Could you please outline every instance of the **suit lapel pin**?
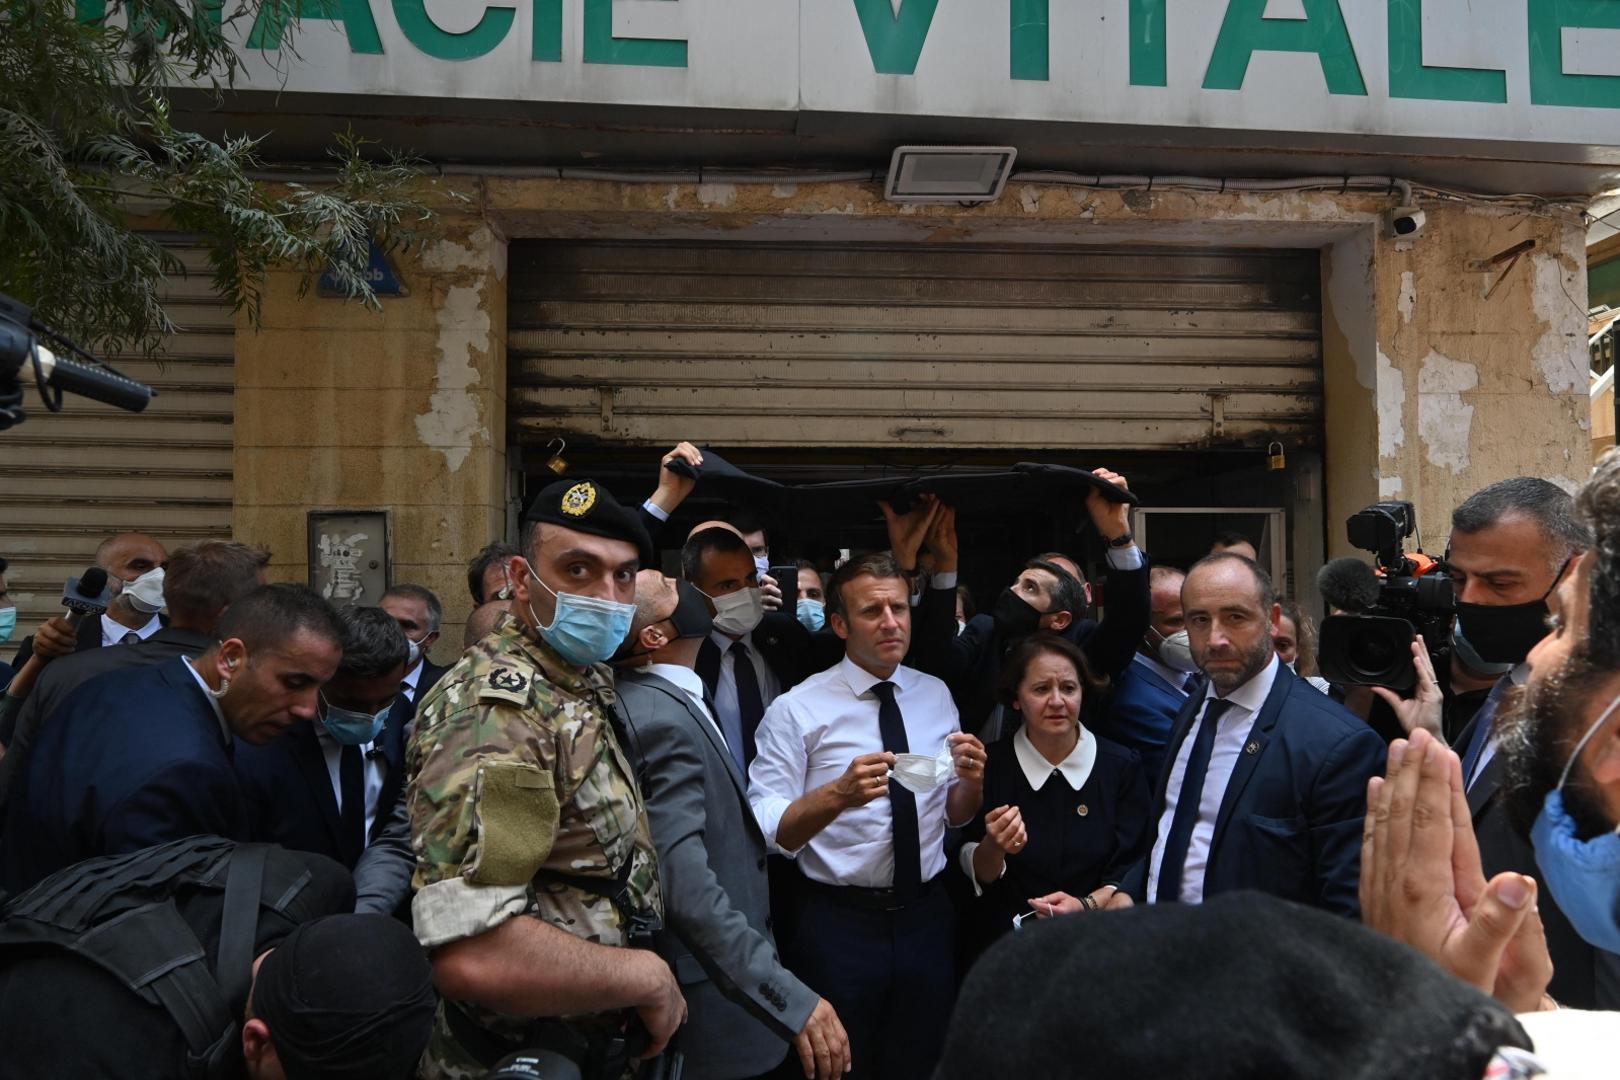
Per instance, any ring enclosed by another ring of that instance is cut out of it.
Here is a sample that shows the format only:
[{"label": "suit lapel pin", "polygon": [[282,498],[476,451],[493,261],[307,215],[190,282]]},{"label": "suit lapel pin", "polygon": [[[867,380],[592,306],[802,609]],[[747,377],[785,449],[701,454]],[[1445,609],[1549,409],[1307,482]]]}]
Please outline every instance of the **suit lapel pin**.
[{"label": "suit lapel pin", "polygon": [[1245,748],[1245,752],[1250,755],[1258,754],[1259,746],[1258,741],[1250,741]]}]

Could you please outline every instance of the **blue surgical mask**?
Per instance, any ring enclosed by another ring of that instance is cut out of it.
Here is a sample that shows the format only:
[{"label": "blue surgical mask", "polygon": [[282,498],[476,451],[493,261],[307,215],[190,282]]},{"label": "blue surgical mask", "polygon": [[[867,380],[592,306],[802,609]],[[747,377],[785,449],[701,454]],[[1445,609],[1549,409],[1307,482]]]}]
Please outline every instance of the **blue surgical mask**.
[{"label": "blue surgical mask", "polygon": [[17,623],[17,608],[13,606],[0,609],[0,643],[4,643],[10,640],[14,634]]},{"label": "blue surgical mask", "polygon": [[392,703],[374,716],[334,706],[324,700],[324,694],[322,700],[325,707],[321,720],[323,727],[333,740],[343,746],[359,746],[375,742],[382,732],[392,707]]},{"label": "blue surgical mask", "polygon": [[1562,790],[1572,768],[1587,744],[1620,705],[1617,696],[1577,744],[1554,790],[1549,792],[1530,834],[1539,868],[1554,898],[1580,936],[1591,945],[1612,952],[1620,952],[1620,828],[1585,841],[1578,838],[1576,825],[1564,806]]},{"label": "blue surgical mask", "polygon": [[556,607],[552,623],[542,626],[530,604],[529,612],[542,639],[568,662],[582,667],[604,662],[615,654],[629,634],[636,610],[634,605],[569,593],[558,593],[548,587],[531,569],[529,577],[556,598]]},{"label": "blue surgical mask", "polygon": [[800,598],[797,603],[796,614],[799,622],[812,632],[819,632],[825,625],[825,606],[823,602],[809,598]]}]

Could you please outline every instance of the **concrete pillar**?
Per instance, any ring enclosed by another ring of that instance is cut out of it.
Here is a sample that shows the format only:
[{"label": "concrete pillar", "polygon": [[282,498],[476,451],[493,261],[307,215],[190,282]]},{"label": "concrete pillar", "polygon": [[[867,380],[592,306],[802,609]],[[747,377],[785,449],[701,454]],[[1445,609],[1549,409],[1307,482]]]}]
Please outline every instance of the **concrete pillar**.
[{"label": "concrete pillar", "polygon": [[[1585,308],[1584,234],[1575,220],[1461,204],[1428,208],[1428,229],[1416,241],[1391,241],[1375,229],[1360,229],[1327,248],[1324,255],[1326,427],[1329,555],[1351,554],[1342,523],[1349,514],[1378,499],[1405,499],[1417,504],[1425,548],[1435,556],[1444,551],[1451,510],[1472,492],[1514,474],[1543,476],[1573,491],[1589,473],[1591,463]],[[1494,262],[1503,253],[1528,242],[1534,246]]]},{"label": "concrete pillar", "polygon": [[392,581],[423,584],[439,595],[445,606],[444,644],[434,651],[440,663],[458,656],[469,600],[464,579],[467,562],[478,549],[504,533],[506,486],[506,243],[478,215],[447,211],[430,227],[435,240],[396,261],[410,295],[383,299],[380,314],[352,302],[299,293],[300,278],[290,271],[272,275],[264,296],[262,326],[256,333],[244,317],[238,326],[234,526],[237,537],[271,545],[275,579],[308,581],[307,512],[324,509],[386,509],[390,514]]}]

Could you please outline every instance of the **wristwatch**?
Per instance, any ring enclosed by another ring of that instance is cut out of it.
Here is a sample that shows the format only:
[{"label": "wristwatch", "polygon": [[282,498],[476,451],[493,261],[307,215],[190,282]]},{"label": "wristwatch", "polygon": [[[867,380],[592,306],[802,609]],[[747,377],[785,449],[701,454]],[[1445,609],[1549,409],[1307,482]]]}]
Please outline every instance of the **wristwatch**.
[{"label": "wristwatch", "polygon": [[1127,530],[1125,533],[1118,537],[1108,541],[1108,547],[1118,549],[1128,547],[1135,543],[1134,531]]}]

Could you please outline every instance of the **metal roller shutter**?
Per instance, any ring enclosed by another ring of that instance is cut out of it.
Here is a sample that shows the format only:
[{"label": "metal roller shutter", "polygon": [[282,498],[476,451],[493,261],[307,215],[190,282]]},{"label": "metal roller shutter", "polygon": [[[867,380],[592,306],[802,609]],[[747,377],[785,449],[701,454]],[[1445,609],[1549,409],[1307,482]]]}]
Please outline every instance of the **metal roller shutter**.
[{"label": "metal roller shutter", "polygon": [[[58,613],[62,581],[92,565],[98,543],[118,531],[146,531],[170,548],[201,539],[231,536],[235,317],[231,307],[214,293],[206,255],[180,237],[164,237],[186,268],[186,276],[169,279],[165,292],[166,310],[182,332],[169,338],[157,360],[107,355],[123,373],[154,386],[159,394],[143,414],[130,414],[74,396],[65,396],[63,413],[49,414],[30,390],[26,423],[0,435],[0,553],[12,564],[6,578],[19,606],[19,638],[45,618]],[[16,642],[0,648],[8,659]]]},{"label": "metal roller shutter", "polygon": [[510,410],[516,439],[527,444],[560,435],[580,441],[669,445],[686,438],[730,446],[1032,448],[1151,450],[1261,443],[1275,436],[1295,446],[1319,445],[1322,403],[1320,269],[1315,251],[710,242],[542,242],[513,244],[509,315]]}]

